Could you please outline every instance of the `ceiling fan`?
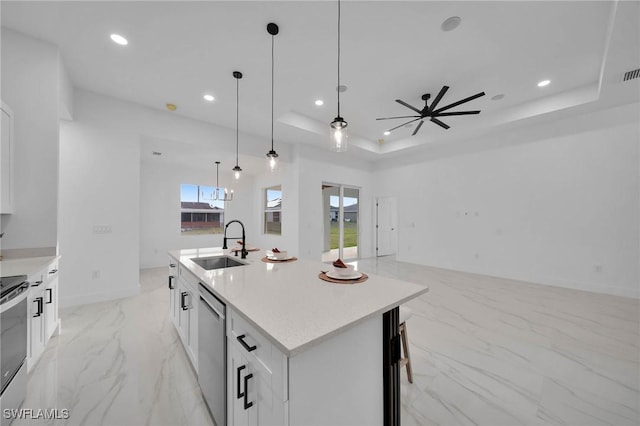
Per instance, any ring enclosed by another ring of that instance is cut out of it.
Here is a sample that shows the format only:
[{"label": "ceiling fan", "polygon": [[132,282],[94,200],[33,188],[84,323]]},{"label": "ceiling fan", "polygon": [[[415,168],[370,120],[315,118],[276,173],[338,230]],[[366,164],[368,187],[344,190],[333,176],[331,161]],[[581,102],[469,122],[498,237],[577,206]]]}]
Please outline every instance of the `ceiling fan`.
[{"label": "ceiling fan", "polygon": [[485,95],[485,93],[481,92],[443,107],[436,109],[436,107],[449,88],[445,84],[436,97],[430,105],[427,104],[431,94],[424,94],[421,99],[425,101],[425,107],[421,109],[416,108],[397,98],[396,102],[418,113],[419,115],[378,118],[375,120],[383,120],[403,118],[412,118],[411,120],[389,130],[389,132],[416,121],[420,120],[412,135],[416,135],[423,123],[427,118],[432,122],[446,129],[451,128],[446,124],[437,118],[442,117],[460,115],[466,115],[479,114],[481,110],[452,112],[443,112],[452,108],[470,101]]}]

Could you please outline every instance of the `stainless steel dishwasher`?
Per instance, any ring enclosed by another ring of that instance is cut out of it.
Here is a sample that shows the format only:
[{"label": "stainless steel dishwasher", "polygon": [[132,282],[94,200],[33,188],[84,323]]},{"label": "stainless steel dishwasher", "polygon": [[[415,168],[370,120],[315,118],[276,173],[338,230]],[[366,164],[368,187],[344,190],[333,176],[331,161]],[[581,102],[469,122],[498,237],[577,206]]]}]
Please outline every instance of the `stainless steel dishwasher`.
[{"label": "stainless steel dishwasher", "polygon": [[226,425],[226,347],[225,324],[225,304],[214,295],[200,282],[199,287],[200,297],[198,319],[198,360],[199,370],[198,379],[204,398],[217,426]]}]

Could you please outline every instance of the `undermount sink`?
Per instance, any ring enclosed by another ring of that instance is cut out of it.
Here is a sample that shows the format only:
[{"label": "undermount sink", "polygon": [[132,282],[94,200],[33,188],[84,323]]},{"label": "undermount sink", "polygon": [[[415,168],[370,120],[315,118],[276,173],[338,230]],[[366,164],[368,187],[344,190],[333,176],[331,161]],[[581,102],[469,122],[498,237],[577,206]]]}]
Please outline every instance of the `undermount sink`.
[{"label": "undermount sink", "polygon": [[215,257],[199,258],[192,258],[191,260],[206,270],[220,269],[239,266],[244,266],[245,264],[234,259],[228,256],[213,256]]}]

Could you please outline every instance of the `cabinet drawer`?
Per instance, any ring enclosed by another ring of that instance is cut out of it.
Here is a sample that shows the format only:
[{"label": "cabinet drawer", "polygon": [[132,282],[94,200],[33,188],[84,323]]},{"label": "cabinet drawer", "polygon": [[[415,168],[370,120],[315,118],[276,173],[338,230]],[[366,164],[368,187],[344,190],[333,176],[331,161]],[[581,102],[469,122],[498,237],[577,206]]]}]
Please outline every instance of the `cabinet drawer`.
[{"label": "cabinet drawer", "polygon": [[197,294],[199,291],[198,283],[199,285],[199,279],[194,275],[185,267],[181,264],[178,264],[179,271],[179,275],[192,289]]},{"label": "cabinet drawer", "polygon": [[230,314],[227,318],[230,332],[229,337],[238,346],[240,351],[245,354],[261,378],[260,382],[269,387],[274,391],[275,395],[283,401],[287,400],[287,382],[286,378],[287,368],[287,358],[261,333],[247,321],[233,310],[230,310]]}]

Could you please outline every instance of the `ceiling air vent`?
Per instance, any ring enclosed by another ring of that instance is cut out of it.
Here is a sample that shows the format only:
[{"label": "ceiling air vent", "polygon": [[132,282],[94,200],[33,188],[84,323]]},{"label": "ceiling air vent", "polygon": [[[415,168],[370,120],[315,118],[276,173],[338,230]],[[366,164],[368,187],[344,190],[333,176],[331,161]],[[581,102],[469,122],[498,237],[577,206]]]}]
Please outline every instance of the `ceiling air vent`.
[{"label": "ceiling air vent", "polygon": [[626,72],[624,75],[623,81],[626,81],[634,79],[640,77],[640,68],[630,71]]}]

